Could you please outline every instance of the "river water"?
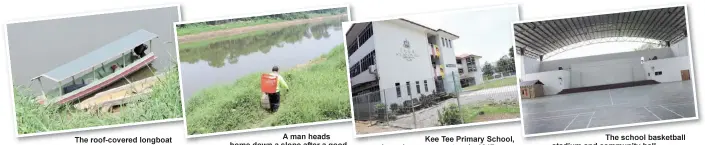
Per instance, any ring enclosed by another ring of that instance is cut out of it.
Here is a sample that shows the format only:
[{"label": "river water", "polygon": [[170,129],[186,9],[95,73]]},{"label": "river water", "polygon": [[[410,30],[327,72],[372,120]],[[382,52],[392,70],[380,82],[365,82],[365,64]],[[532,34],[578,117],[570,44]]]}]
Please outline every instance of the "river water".
[{"label": "river water", "polygon": [[[320,22],[314,22],[289,26],[282,28],[276,28],[246,33],[236,35],[242,35],[245,37],[229,36],[225,36],[233,38],[216,41],[196,47],[179,50],[183,94],[186,101],[200,90],[216,85],[233,83],[239,78],[253,73],[270,71],[273,66],[278,66],[282,71],[293,67],[299,64],[303,64],[313,59],[329,52],[334,47],[343,43],[342,24],[347,18],[340,18],[338,19],[332,19]],[[202,40],[206,43],[210,40]]]}]

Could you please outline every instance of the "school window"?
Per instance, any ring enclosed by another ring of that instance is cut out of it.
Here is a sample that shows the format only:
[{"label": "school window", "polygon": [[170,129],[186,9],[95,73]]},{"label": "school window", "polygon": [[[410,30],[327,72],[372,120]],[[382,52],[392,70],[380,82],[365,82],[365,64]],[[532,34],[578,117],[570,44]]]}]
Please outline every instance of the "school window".
[{"label": "school window", "polygon": [[443,38],[441,36],[441,42],[442,46],[446,47],[445,46],[445,42]]},{"label": "school window", "polygon": [[396,82],[398,83],[395,83],[395,85],[397,97],[401,97],[401,92],[400,83]]},{"label": "school window", "polygon": [[411,88],[410,83],[408,80],[406,83],[407,93],[410,97],[411,95]]},{"label": "school window", "polygon": [[428,92],[428,85],[427,80],[424,80],[425,93],[426,92]]},{"label": "school window", "polygon": [[449,46],[451,48],[453,48],[452,41],[450,40],[448,40]]},{"label": "school window", "polygon": [[421,92],[420,89],[420,85],[419,81],[416,81],[416,89],[418,94],[422,93]]}]

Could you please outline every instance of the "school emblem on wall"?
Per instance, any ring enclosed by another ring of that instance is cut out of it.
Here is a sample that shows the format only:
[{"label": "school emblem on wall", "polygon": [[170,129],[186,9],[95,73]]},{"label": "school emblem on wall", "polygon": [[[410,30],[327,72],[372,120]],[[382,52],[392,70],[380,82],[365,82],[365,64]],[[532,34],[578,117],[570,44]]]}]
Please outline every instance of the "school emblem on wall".
[{"label": "school emblem on wall", "polygon": [[403,42],[402,46],[397,54],[397,56],[399,56],[408,61],[411,61],[417,57],[418,57],[418,54],[410,47],[410,43],[406,38]]}]

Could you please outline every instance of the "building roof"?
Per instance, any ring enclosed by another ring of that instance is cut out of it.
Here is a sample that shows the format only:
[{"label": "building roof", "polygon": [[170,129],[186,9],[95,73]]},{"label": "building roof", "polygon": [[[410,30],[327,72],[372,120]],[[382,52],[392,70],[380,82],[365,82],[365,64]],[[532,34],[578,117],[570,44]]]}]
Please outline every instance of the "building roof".
[{"label": "building roof", "polygon": [[[442,29],[433,29],[427,26],[419,24],[415,22],[402,18],[401,18],[397,20],[399,20],[410,23],[428,30],[430,31],[437,32],[441,32],[446,33],[455,37],[459,37],[458,35],[451,33]],[[370,23],[371,22],[361,22],[357,23],[353,23],[350,27],[346,33],[346,37],[356,25],[358,25]]]},{"label": "building roof", "polygon": [[464,54],[456,55],[456,58],[465,58],[471,56],[476,57],[480,57],[481,59],[481,56],[468,53],[462,53]]},{"label": "building roof", "polygon": [[525,50],[523,55],[535,58],[539,58],[546,54],[563,48],[569,45],[589,40],[594,40],[602,38],[624,37],[647,38],[667,42],[676,42],[685,38],[687,34],[686,14],[684,6],[646,10],[598,15],[529,22],[513,24],[516,46]]},{"label": "building roof", "polygon": [[520,87],[530,86],[538,84],[543,85],[544,85],[543,83],[538,80],[534,80],[530,81],[524,81],[520,82]]},{"label": "building roof", "polygon": [[51,70],[32,79],[36,79],[40,77],[45,77],[57,82],[64,80],[79,73],[87,70],[93,67],[111,59],[124,52],[129,51],[135,47],[157,37],[157,35],[148,31],[140,29],[140,30],[131,33],[103,46],[92,51],[80,57],[62,65]]},{"label": "building roof", "polygon": [[438,32],[442,32],[446,33],[455,37],[458,37],[459,39],[459,36],[444,30],[440,29],[433,29],[427,26],[419,24],[415,22],[402,18],[400,18],[400,20],[416,25],[427,29],[431,31]]}]

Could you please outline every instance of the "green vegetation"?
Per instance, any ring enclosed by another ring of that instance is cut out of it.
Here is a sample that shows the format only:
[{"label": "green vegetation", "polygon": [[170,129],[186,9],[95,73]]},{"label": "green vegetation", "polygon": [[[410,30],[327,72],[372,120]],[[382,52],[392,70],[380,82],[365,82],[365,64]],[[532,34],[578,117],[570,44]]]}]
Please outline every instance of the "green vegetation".
[{"label": "green vegetation", "polygon": [[465,123],[470,123],[475,122],[486,121],[488,120],[476,120],[480,116],[494,116],[487,119],[497,120],[515,118],[519,118],[520,108],[517,99],[508,99],[502,101],[488,100],[472,105],[466,105],[462,106],[462,118]]},{"label": "green vegetation", "polygon": [[75,109],[71,106],[67,105],[50,105],[46,106],[38,104],[27,88],[20,86],[15,87],[15,105],[18,129],[18,134],[25,134],[64,130],[98,126],[111,125],[168,119],[182,117],[180,91],[178,73],[176,68],[173,68],[166,72],[164,79],[160,79],[160,82],[155,85],[152,92],[148,98],[136,103],[131,103],[120,107],[118,113],[93,113],[82,110]]},{"label": "green vegetation", "polygon": [[263,109],[260,104],[261,93],[259,83],[261,73],[253,73],[239,79],[231,84],[221,85],[208,88],[197,93],[186,102],[186,119],[188,134],[199,134],[284,125],[342,119],[351,118],[348,93],[345,57],[343,46],[339,45],[326,54],[316,59],[312,60],[310,64],[281,72],[281,74],[286,80],[290,87],[290,91],[283,91],[279,111],[274,113],[270,113]]},{"label": "green vegetation", "polygon": [[510,76],[512,77],[508,77],[497,80],[481,83],[483,84],[475,85],[463,88],[463,90],[468,91],[475,91],[485,89],[494,88],[512,85],[516,85],[517,83],[516,76]]},{"label": "green vegetation", "polygon": [[177,26],[177,36],[181,36],[200,33],[204,32],[220,30],[236,28],[242,27],[253,26],[263,24],[279,22],[300,19],[306,19],[318,17],[346,14],[347,12],[347,8],[330,8],[332,9],[311,10],[313,11],[298,12],[260,16],[241,18],[221,20],[204,22],[187,24],[182,24]]},{"label": "green vegetation", "polygon": [[442,113],[438,116],[440,117],[439,121],[441,124],[442,125],[451,125],[462,124],[461,113],[462,112],[458,109],[458,105],[456,104],[450,104],[450,105],[443,108]]}]

